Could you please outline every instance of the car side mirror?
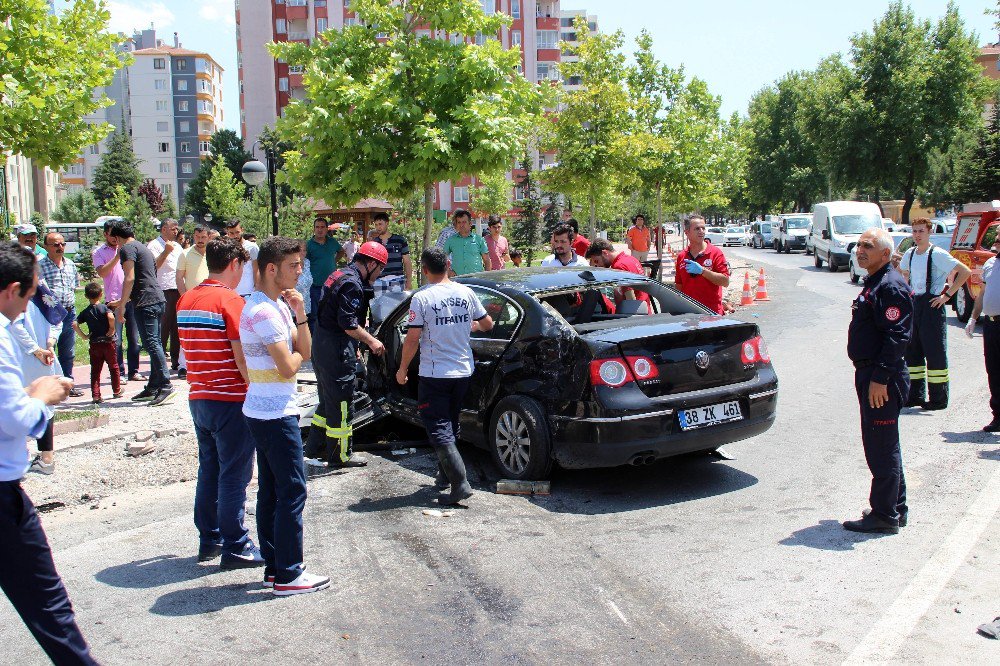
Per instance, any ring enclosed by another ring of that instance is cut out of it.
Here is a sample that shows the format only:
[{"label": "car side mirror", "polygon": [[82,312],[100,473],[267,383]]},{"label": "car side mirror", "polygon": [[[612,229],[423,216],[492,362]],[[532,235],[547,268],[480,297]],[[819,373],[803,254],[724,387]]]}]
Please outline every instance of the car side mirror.
[{"label": "car side mirror", "polygon": [[825,240],[829,240],[830,238],[830,233],[828,229],[823,229],[821,233],[822,238]]}]

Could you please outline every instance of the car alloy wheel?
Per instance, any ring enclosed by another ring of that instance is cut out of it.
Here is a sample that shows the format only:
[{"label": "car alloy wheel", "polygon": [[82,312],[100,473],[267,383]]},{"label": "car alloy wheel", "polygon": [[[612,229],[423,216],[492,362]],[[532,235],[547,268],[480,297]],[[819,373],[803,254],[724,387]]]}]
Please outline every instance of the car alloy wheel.
[{"label": "car alloy wheel", "polygon": [[516,395],[504,398],[496,405],[491,416],[488,430],[491,456],[505,478],[520,480],[539,480],[547,478],[553,464],[548,423],[544,410],[539,403],[529,397]]},{"label": "car alloy wheel", "polygon": [[497,424],[495,445],[499,456],[505,467],[516,474],[521,474],[529,463],[531,443],[527,426],[523,419],[515,411],[505,411],[500,417]]},{"label": "car alloy wheel", "polygon": [[967,323],[971,316],[973,307],[972,300],[965,286],[958,290],[954,298],[954,309],[958,320],[962,323]]}]

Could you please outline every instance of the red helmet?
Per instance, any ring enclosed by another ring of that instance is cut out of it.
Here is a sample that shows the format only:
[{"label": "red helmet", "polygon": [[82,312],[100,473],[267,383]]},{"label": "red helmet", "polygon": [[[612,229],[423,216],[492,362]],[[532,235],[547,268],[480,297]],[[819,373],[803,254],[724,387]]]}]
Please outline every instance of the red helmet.
[{"label": "red helmet", "polygon": [[388,263],[388,254],[386,249],[382,244],[372,241],[367,241],[361,245],[354,256],[362,256],[373,260],[384,266]]}]

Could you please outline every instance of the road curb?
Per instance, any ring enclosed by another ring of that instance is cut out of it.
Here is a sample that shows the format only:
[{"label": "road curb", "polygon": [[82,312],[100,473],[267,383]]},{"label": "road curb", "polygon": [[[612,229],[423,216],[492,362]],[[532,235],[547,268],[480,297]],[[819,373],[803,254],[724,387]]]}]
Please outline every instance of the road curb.
[{"label": "road curb", "polygon": [[125,440],[131,442],[137,441],[136,437],[139,432],[152,432],[153,436],[146,439],[145,441],[154,441],[158,439],[173,436],[179,436],[192,434],[191,430],[184,428],[165,428],[160,430],[115,433],[102,436],[71,444],[58,448],[57,451],[64,451],[106,444],[115,440]]}]

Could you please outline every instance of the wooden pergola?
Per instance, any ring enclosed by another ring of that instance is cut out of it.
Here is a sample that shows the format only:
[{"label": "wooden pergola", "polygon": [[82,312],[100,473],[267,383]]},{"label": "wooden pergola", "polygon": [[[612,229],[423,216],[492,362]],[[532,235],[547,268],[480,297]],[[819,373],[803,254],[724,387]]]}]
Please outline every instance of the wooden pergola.
[{"label": "wooden pergola", "polygon": [[367,239],[367,234],[372,227],[374,215],[378,213],[391,213],[393,206],[385,201],[372,198],[367,198],[357,202],[353,207],[341,207],[335,210],[322,200],[311,200],[314,216],[327,219],[329,223],[343,225],[353,231],[358,231],[363,239]]}]

